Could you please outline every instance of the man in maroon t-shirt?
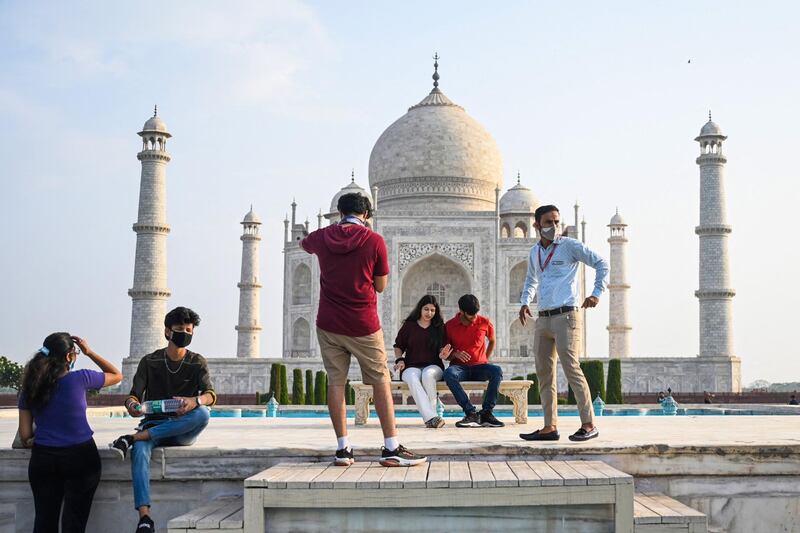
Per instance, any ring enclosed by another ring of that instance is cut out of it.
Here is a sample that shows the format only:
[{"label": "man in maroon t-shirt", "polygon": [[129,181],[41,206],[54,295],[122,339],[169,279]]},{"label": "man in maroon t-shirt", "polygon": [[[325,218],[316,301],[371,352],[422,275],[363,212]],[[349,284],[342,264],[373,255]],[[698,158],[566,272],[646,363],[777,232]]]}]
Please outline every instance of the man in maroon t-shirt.
[{"label": "man in maroon t-shirt", "polygon": [[317,255],[320,267],[320,299],[316,325],[316,331],[322,358],[329,378],[328,399],[329,412],[337,437],[335,464],[345,466],[354,463],[354,455],[347,436],[345,390],[351,356],[355,356],[360,366],[364,383],[373,385],[373,399],[384,436],[384,445],[380,462],[384,466],[412,466],[427,460],[409,451],[398,442],[384,339],[377,312],[377,293],[384,290],[388,282],[389,267],[386,244],[381,236],[367,227],[366,220],[371,217],[370,199],[358,193],[348,193],[339,198],[337,206],[342,221],[311,233],[300,244],[306,252]]},{"label": "man in maroon t-shirt", "polygon": [[[453,351],[447,359],[452,362],[444,373],[444,379],[456,400],[465,413],[465,418],[455,423],[456,427],[503,427],[504,423],[495,418],[492,411],[496,404],[500,385],[503,376],[501,367],[487,362],[495,347],[495,334],[493,325],[489,319],[478,314],[480,306],[477,296],[467,294],[458,299],[459,313],[445,324],[447,342]],[[483,399],[482,410],[478,413],[461,385],[461,381],[489,381]]]}]

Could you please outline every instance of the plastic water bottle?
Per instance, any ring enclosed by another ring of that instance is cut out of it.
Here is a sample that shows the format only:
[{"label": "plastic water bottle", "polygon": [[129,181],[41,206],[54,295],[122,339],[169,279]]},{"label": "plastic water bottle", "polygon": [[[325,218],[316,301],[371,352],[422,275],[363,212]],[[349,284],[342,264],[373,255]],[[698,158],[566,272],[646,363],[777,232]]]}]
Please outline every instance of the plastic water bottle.
[{"label": "plastic water bottle", "polygon": [[151,414],[174,413],[181,407],[183,401],[175,399],[166,399],[162,400],[155,400],[142,402],[141,409],[144,414]]},{"label": "plastic water bottle", "polygon": [[442,403],[438,393],[436,395],[436,410],[437,414],[441,419],[444,415],[444,411],[445,411],[443,403]]}]

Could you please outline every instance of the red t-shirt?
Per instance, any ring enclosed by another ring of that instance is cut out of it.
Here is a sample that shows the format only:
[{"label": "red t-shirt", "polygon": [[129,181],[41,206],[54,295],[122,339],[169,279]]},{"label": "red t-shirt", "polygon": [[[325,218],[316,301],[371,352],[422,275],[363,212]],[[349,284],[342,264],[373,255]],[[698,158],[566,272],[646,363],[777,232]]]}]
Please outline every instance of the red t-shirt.
[{"label": "red t-shirt", "polygon": [[331,333],[357,337],[370,335],[381,328],[377,312],[377,295],[373,285],[374,277],[387,275],[389,271],[387,248],[382,236],[359,224],[336,224],[314,231],[301,241],[301,245],[308,253],[317,254],[320,267],[320,300],[316,324],[321,329]]},{"label": "red t-shirt", "polygon": [[495,338],[494,326],[489,319],[481,315],[477,315],[475,319],[471,324],[466,326],[462,324],[459,313],[445,324],[447,341],[455,351],[460,350],[470,354],[471,358],[465,364],[452,359],[451,364],[460,364],[468,366],[487,364],[488,360],[486,353],[487,345],[487,340]]}]

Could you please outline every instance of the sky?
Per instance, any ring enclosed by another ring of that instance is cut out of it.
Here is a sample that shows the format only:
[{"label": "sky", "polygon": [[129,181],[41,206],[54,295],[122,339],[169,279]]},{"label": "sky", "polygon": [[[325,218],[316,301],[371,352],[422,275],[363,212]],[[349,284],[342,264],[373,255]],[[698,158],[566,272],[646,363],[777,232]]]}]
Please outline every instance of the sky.
[{"label": "sky", "polygon": [[[172,135],[168,171],[168,285],[173,294],[167,306],[188,305],[203,317],[192,347],[210,358],[235,356],[241,222],[251,203],[262,220],[261,267],[262,355],[276,357],[281,351],[283,219],[296,197],[299,218],[313,221],[354,171],[356,182],[366,187],[369,152],[383,130],[430,91],[433,52],[440,53],[440,88],[492,134],[504,155],[504,189],[513,185],[517,171],[542,202],[558,204],[569,221],[576,199],[586,219],[589,246],[607,256],[608,222],[617,207],[628,223],[632,352],[638,356],[690,356],[698,353],[698,262],[699,178],[696,137],[710,112],[726,134],[726,185],[729,214],[735,349],[742,362],[743,380],[800,381],[800,352],[784,307],[792,302],[800,249],[791,238],[800,191],[800,172],[793,158],[800,107],[798,4],[791,2],[617,2],[613,4],[521,2],[407,2],[189,1],[152,4],[0,1],[0,279],[4,280],[0,310],[0,354],[24,363],[51,331],[68,331],[86,338],[95,350],[117,363],[128,353],[135,235],[139,180],[139,131],[156,104]],[[607,356],[607,297],[587,320],[589,354]]]}]

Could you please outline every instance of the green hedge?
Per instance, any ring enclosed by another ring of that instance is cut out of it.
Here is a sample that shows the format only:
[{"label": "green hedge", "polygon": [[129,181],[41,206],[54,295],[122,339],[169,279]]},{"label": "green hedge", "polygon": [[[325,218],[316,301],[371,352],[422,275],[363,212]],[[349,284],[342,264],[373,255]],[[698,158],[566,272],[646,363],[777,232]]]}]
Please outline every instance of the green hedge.
[{"label": "green hedge", "polygon": [[268,401],[270,396],[274,396],[277,402],[279,400],[280,394],[280,371],[281,363],[272,363],[270,371],[270,387],[265,401]]},{"label": "green hedge", "polygon": [[317,371],[315,378],[314,393],[315,391],[315,405],[327,405],[327,374],[323,371]]},{"label": "green hedge", "polygon": [[538,377],[536,373],[532,373],[527,375],[527,379],[533,382],[531,386],[528,391],[528,401],[529,405],[536,405],[541,404],[541,400],[539,386],[539,382]]},{"label": "green hedge", "polygon": [[[602,361],[595,360],[591,361],[581,361],[580,366],[589,386],[591,396],[590,401],[593,401],[598,395],[605,401],[606,392],[605,391],[605,385],[603,365]],[[567,403],[575,406],[576,402],[573,390],[570,387],[568,391],[568,398]]]},{"label": "green hedge", "polygon": [[282,364],[280,366],[280,393],[277,399],[281,405],[289,405],[289,397],[288,382],[287,369],[286,365]]},{"label": "green hedge", "polygon": [[305,405],[312,405],[315,403],[314,386],[314,378],[313,371],[308,368],[305,372]]},{"label": "green hedge", "polygon": [[349,378],[346,383],[345,390],[345,400],[347,405],[354,405],[355,401],[355,393],[353,388],[350,383]]},{"label": "green hedge", "polygon": [[292,405],[301,405],[305,404],[305,394],[303,384],[303,371],[296,367],[293,371],[292,401]]},{"label": "green hedge", "polygon": [[610,359],[608,367],[608,372],[605,403],[612,404],[624,404],[624,399],[622,391],[621,359]]}]

